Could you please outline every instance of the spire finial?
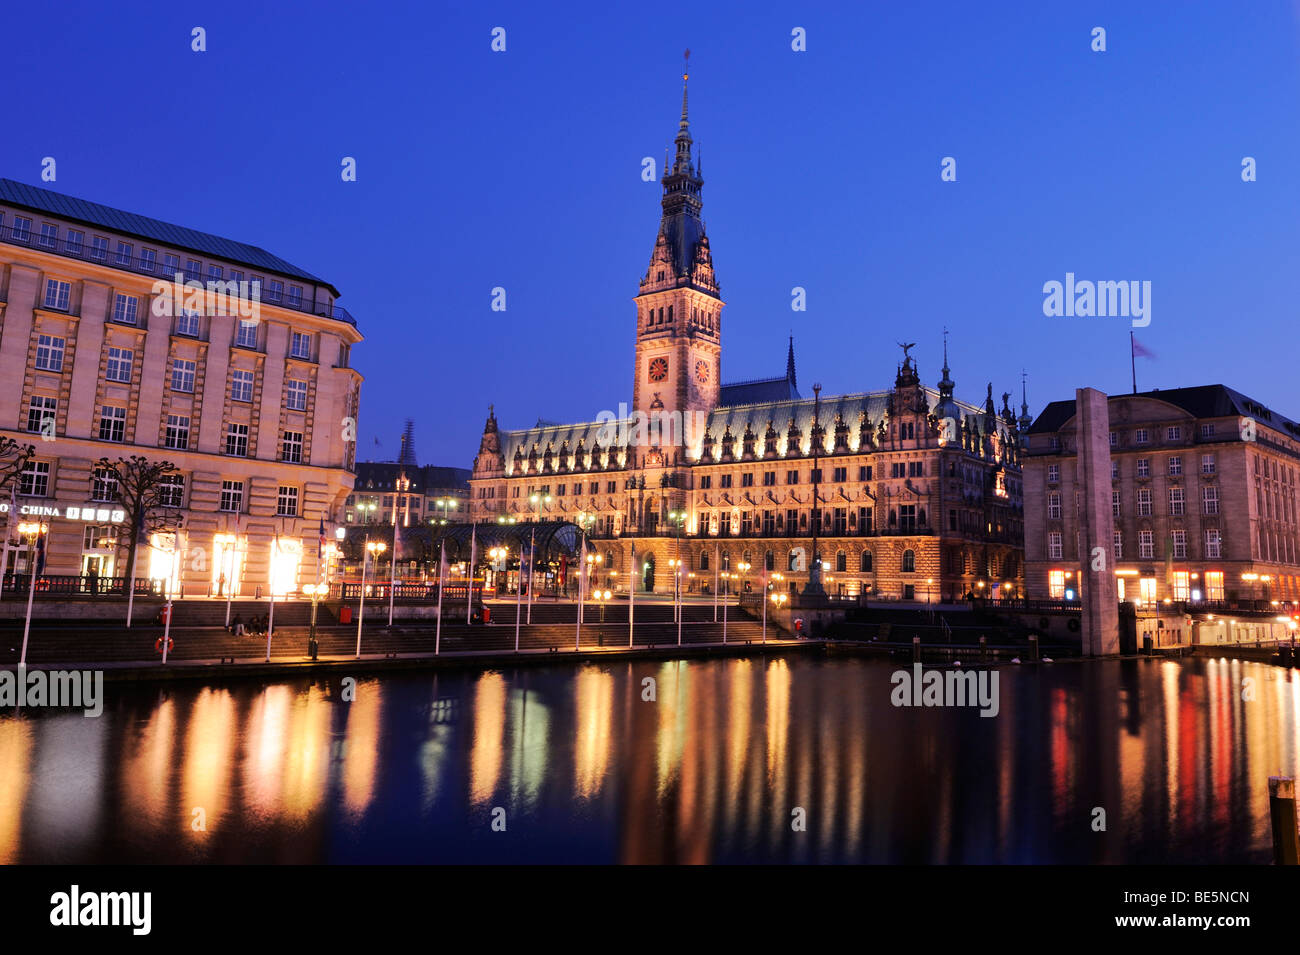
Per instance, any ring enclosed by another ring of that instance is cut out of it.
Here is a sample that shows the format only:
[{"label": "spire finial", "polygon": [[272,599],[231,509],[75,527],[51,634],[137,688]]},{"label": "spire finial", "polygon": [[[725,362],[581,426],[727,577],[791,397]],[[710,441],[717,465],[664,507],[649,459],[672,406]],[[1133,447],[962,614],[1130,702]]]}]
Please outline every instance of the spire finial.
[{"label": "spire finial", "polygon": [[789,339],[789,344],[787,362],[787,379],[790,383],[792,387],[797,387],[796,369],[793,345],[793,336],[791,331]]},{"label": "spire finial", "polygon": [[689,60],[690,52],[689,48],[685,50],[684,57],[683,84],[683,98],[681,120],[680,126],[684,129],[688,126],[688,110],[687,87],[689,76]]},{"label": "spire finial", "polygon": [[948,371],[948,354],[947,350],[948,336],[948,331],[945,325],[943,331],[944,369],[945,375]]}]

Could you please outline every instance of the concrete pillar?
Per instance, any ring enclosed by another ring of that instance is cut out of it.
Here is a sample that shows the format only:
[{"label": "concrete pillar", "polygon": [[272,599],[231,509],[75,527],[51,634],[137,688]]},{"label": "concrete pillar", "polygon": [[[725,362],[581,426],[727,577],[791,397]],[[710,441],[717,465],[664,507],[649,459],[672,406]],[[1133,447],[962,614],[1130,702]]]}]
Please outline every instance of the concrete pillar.
[{"label": "concrete pillar", "polygon": [[1077,485],[1079,496],[1079,552],[1082,614],[1081,640],[1083,654],[1093,656],[1117,654],[1119,650],[1118,594],[1113,564],[1113,514],[1112,510],[1108,402],[1105,394],[1095,389],[1085,388],[1076,390],[1077,456]]}]

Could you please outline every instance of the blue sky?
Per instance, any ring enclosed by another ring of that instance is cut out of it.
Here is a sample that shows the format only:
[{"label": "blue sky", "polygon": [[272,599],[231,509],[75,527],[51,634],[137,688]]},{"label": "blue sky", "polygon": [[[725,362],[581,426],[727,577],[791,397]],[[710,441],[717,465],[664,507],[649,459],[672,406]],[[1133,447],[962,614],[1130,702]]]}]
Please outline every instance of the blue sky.
[{"label": "blue sky", "polygon": [[[980,402],[988,381],[1019,396],[1021,367],[1028,368],[1031,412],[1086,385],[1114,392],[1130,389],[1127,319],[1044,317],[1042,284],[1074,272],[1080,279],[1151,281],[1152,324],[1136,334],[1158,358],[1137,361],[1140,389],[1224,381],[1292,417],[1300,417],[1293,348],[1300,244],[1298,18],[1292,3],[724,4],[664,2],[653,4],[21,4],[7,9],[4,61],[11,92],[0,174],[38,185],[42,157],[58,159],[56,190],[258,244],[336,284],[367,338],[353,353],[363,385],[360,457],[393,457],[404,417],[414,417],[421,462],[469,466],[490,401],[507,428],[548,420],[589,420],[631,398],[635,295],[657,232],[659,187],[640,178],[642,156],[661,161],[680,111],[682,49],[692,49],[691,130],[704,155],[704,211],[724,299],[723,380],[779,375],[793,331],[802,387],[818,379],[831,394],[891,385],[903,341],[913,341],[925,380],[937,383],[945,325],[958,397]],[[207,30],[207,53],[190,51],[191,27]],[[341,157],[357,158],[358,181],[341,181]],[[957,182],[940,182],[942,157],[957,159]],[[1257,159],[1258,182],[1241,182],[1242,157]],[[792,287],[807,289],[807,312],[790,310]],[[1094,26],[1107,29],[1107,52],[1089,49]],[[491,52],[491,29],[506,28],[506,53]],[[807,52],[791,51],[792,28],[807,30]],[[490,310],[495,286],[507,289],[507,312]]]}]

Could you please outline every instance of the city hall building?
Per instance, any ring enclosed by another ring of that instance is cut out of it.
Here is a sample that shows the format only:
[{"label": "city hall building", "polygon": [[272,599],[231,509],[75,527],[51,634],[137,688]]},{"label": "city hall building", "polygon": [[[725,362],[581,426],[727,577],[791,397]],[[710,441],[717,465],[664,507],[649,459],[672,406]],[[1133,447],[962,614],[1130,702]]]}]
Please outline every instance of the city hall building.
[{"label": "city hall building", "polygon": [[[1120,599],[1147,606],[1168,600],[1180,602],[1300,601],[1300,549],[1297,545],[1297,472],[1300,468],[1300,424],[1233,389],[1217,384],[1109,396],[1110,487],[1114,528],[1107,565],[1118,576]],[[1077,453],[1079,439],[1074,401],[1052,401],[1030,427],[1023,472],[1028,510],[1025,516],[1026,584],[1030,598],[1077,598],[1081,566],[1090,569],[1093,543],[1079,540]]]},{"label": "city hall building", "polygon": [[[292,592],[315,579],[320,523],[337,520],[352,486],[360,377],[351,367],[351,350],[362,338],[333,285],[260,248],[8,180],[0,183],[0,434],[36,447],[35,459],[16,479],[19,512],[42,515],[49,527],[44,574],[126,577],[125,554],[131,528],[123,522],[116,484],[95,462],[139,456],[176,465],[149,520],[135,575],[187,594]],[[26,570],[25,542],[18,542],[8,570]],[[8,534],[16,541],[14,515],[9,515]],[[7,489],[0,507],[10,510]]]},{"label": "city hall building", "polygon": [[701,212],[703,178],[693,159],[685,90],[674,158],[664,171],[661,220],[630,324],[633,410],[619,419],[503,430],[490,410],[471,478],[471,518],[477,522],[568,521],[587,528],[603,567],[603,586],[672,593],[675,570],[685,591],[759,590],[763,573],[781,574],[780,588],[801,589],[809,580],[815,534],[827,593],[911,600],[959,599],[967,593],[1001,596],[1020,592],[1022,545],[1020,430],[1028,423],[1027,408],[1018,419],[1006,403],[996,410],[990,384],[982,407],[957,401],[946,355],[937,389],[925,385],[907,344],[892,387],[831,397],[799,392],[791,341],[784,376],[723,385],[723,301]]}]

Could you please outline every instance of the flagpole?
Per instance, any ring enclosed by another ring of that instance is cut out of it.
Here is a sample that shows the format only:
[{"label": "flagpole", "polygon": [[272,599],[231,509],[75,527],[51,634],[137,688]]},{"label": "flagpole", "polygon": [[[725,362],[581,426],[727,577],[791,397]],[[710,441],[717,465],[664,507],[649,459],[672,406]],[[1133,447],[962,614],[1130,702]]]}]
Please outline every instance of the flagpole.
[{"label": "flagpole", "polygon": [[440,637],[443,593],[444,585],[445,555],[445,538],[441,541],[438,580],[439,597],[438,601],[435,643],[435,655],[438,655],[440,648]]},{"label": "flagpole", "polygon": [[1130,331],[1130,347],[1131,355],[1132,377],[1133,394],[1137,395],[1135,363],[1135,345],[1134,332]]},{"label": "flagpole", "polygon": [[472,594],[474,574],[474,569],[476,557],[476,523],[472,524],[471,541],[471,547],[467,578],[467,616],[466,620],[467,624],[472,624]]},{"label": "flagpole", "polygon": [[136,527],[134,531],[134,545],[130,573],[130,578],[127,582],[128,600],[126,628],[130,628],[132,623],[134,596],[134,583],[137,567],[144,521],[143,506],[137,517]]},{"label": "flagpole", "polygon": [[3,544],[3,555],[0,559],[0,599],[3,599],[4,585],[5,578],[8,574],[10,547],[10,538],[13,530],[15,517],[18,513],[18,507],[16,501],[16,482],[10,485],[11,492],[9,509],[6,514],[5,531],[5,536]]},{"label": "flagpole", "polygon": [[632,548],[631,571],[628,578],[629,586],[629,648],[634,647],[634,602],[636,567],[636,559],[635,540],[632,541]]}]

